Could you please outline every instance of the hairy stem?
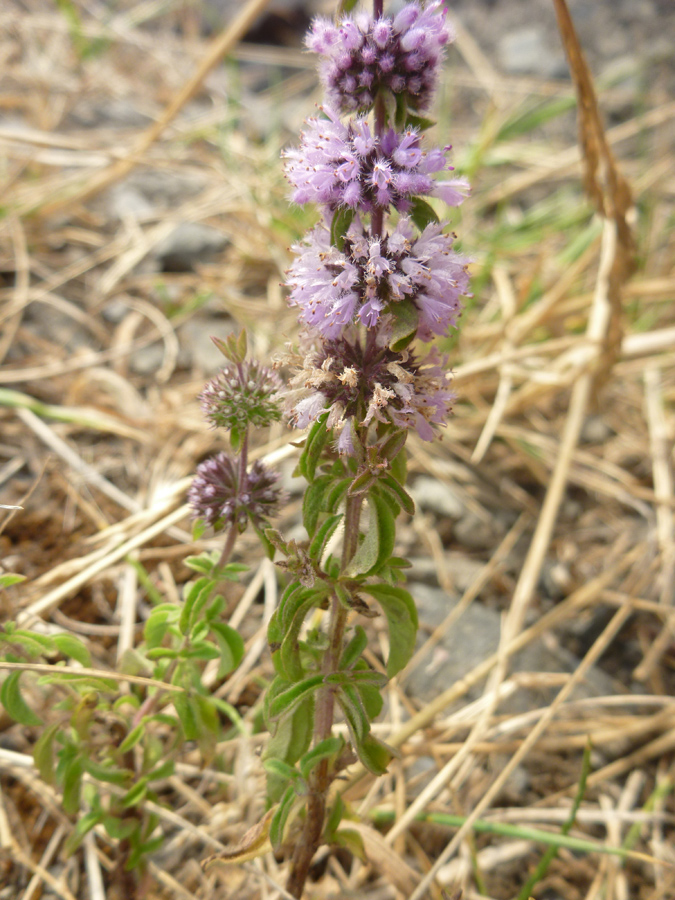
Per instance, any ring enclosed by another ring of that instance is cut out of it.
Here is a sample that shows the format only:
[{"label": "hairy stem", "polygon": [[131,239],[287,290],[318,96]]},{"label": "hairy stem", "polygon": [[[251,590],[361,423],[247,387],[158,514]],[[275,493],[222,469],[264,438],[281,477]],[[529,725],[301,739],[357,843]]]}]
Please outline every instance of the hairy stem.
[{"label": "hairy stem", "polygon": [[[310,777],[310,789],[307,804],[307,811],[302,835],[296,844],[286,889],[297,899],[302,896],[312,858],[320,845],[326,816],[326,800],[332,779],[327,760],[323,760],[313,771]],[[329,644],[321,666],[325,676],[337,671],[342,653],[348,612],[334,595],[331,605],[328,635]],[[342,555],[342,570],[350,562],[358,546],[359,526],[362,496],[347,498],[345,514],[345,528]],[[331,687],[325,687],[317,695],[314,730],[314,745],[331,736],[334,717],[334,694]]]}]

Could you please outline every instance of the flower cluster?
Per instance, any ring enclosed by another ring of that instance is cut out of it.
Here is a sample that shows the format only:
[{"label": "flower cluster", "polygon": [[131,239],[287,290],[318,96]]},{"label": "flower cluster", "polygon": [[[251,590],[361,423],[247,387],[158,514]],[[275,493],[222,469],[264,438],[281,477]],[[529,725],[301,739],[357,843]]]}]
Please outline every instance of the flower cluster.
[{"label": "flower cluster", "polygon": [[461,308],[460,297],[468,288],[467,260],[452,250],[454,235],[443,233],[440,225],[430,224],[417,238],[409,218],[402,218],[390,234],[374,238],[358,219],[353,222],[345,237],[343,251],[331,245],[329,230],[322,224],[309,233],[302,245],[294,247],[297,259],[289,271],[290,303],[301,308],[301,320],[329,338],[337,337],[343,327],[356,321],[368,327],[376,326],[384,310],[395,312],[395,305],[406,298],[415,305],[419,318],[418,337],[428,341],[433,334],[443,335],[455,323]]},{"label": "flower cluster", "polygon": [[385,89],[405,98],[410,109],[423,110],[428,107],[436,84],[438,67],[442,59],[445,45],[453,38],[442,14],[443,3],[438,0],[424,8],[415,2],[407,5],[393,18],[383,16],[376,19],[364,12],[344,19],[338,26],[325,17],[315,20],[307,40],[308,48],[322,57],[320,74],[328,96],[335,107],[346,112],[371,109],[379,90]]},{"label": "flower cluster", "polygon": [[283,388],[281,381],[277,373],[261,365],[255,360],[245,360],[240,363],[225,365],[215,378],[207,383],[199,397],[205,418],[213,427],[240,428],[248,424],[256,428],[262,428],[280,419],[279,396]]},{"label": "flower cluster", "polygon": [[220,529],[228,525],[236,525],[239,531],[244,531],[249,520],[257,527],[268,517],[277,513],[283,494],[277,486],[278,474],[270,470],[259,460],[241,478],[238,461],[225,452],[221,452],[201,463],[188,493],[188,501],[192,509],[193,517],[202,520],[208,525]]},{"label": "flower cluster", "polygon": [[[324,220],[293,248],[295,260],[288,272],[289,303],[297,308],[312,344],[298,368],[288,413],[291,423],[304,428],[327,409],[327,423],[340,453],[354,454],[355,441],[374,440],[385,431],[414,431],[429,441],[450,413],[452,396],[441,360],[434,353],[420,357],[404,348],[414,339],[429,341],[455,325],[468,289],[467,259],[453,249],[455,236],[445,231],[425,197],[458,207],[469,189],[465,179],[449,176],[448,148],[426,147],[421,133],[429,123],[409,111],[427,108],[445,48],[451,37],[441,0],[431,0],[425,7],[415,0],[394,16],[359,13],[336,24],[322,17],[314,21],[307,43],[322,59],[319,69],[329,98],[321,116],[308,120],[299,147],[286,151],[286,172],[296,204],[315,203],[321,208]],[[357,112],[345,122],[339,115]]]},{"label": "flower cluster", "polygon": [[290,403],[292,423],[299,427],[306,427],[326,409],[330,409],[327,423],[337,436],[338,452],[353,454],[353,440],[356,428],[369,426],[373,422],[393,425],[396,429],[415,430],[422,440],[429,441],[435,437],[435,426],[443,426],[450,412],[454,395],[449,387],[450,377],[443,360],[434,349],[421,359],[406,349],[397,353],[387,346],[388,333],[385,327],[378,335],[376,346],[367,353],[358,339],[349,334],[334,340],[327,340],[307,353],[293,381],[298,391]]},{"label": "flower cluster", "polygon": [[429,195],[440,199],[452,206],[460,205],[468,185],[464,179],[433,180],[434,173],[453,168],[447,165],[446,153],[449,148],[436,148],[426,151],[422,148],[419,132],[411,126],[401,133],[389,128],[381,138],[374,136],[366,117],[359,117],[344,124],[331,107],[324,107],[325,118],[309,120],[300,147],[285,152],[287,178],[295,188],[292,199],[299,204],[315,202],[334,212],[340,206],[371,212],[375,207],[386,208],[392,207],[402,212],[410,211],[412,197]]}]

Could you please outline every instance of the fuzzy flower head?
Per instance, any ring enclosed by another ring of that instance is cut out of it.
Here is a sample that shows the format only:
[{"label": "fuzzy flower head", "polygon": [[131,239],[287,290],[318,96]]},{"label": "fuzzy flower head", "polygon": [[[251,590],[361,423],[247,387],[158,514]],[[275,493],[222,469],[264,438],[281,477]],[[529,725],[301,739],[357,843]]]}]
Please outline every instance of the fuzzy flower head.
[{"label": "fuzzy flower head", "polygon": [[329,97],[335,107],[344,112],[371,109],[379,89],[384,88],[404,97],[410,109],[423,110],[427,108],[436,85],[438,70],[446,45],[455,38],[445,20],[445,4],[438,0],[423,7],[417,2],[409,3],[393,18],[385,16],[375,19],[367,12],[348,17],[336,25],[330,19],[320,18],[314,20],[307,42],[308,48],[321,56],[320,75]]},{"label": "fuzzy flower head", "polygon": [[243,430],[248,425],[257,428],[262,428],[281,418],[280,397],[283,387],[277,373],[261,365],[255,360],[245,360],[239,363],[228,363],[217,376],[208,382],[199,396],[204,416],[213,427],[222,427],[231,430]]},{"label": "fuzzy flower head", "polygon": [[188,502],[192,509],[193,518],[199,519],[219,530],[235,523],[240,532],[244,531],[249,520],[257,527],[271,516],[276,514],[283,499],[282,491],[276,486],[279,476],[260,461],[256,461],[248,471],[240,485],[237,461],[227,453],[221,452],[197,466],[196,475],[188,492]]},{"label": "fuzzy flower head", "polygon": [[343,251],[331,244],[327,227],[319,226],[309,233],[303,244],[292,248],[298,257],[288,273],[288,284],[291,289],[289,303],[300,308],[300,319],[328,338],[337,338],[344,327],[354,322],[370,328],[376,326],[385,309],[396,316],[396,304],[405,301],[414,305],[418,319],[417,337],[427,342],[434,334],[443,336],[456,321],[461,309],[460,296],[468,291],[467,260],[452,250],[454,235],[443,233],[441,224],[430,224],[416,238],[410,220],[402,217],[392,232],[380,238],[373,238],[357,218],[345,235]]},{"label": "fuzzy flower head", "polygon": [[435,195],[454,207],[463,201],[468,185],[464,179],[435,181],[431,175],[448,168],[445,149],[423,150],[419,133],[411,127],[400,133],[390,129],[379,139],[372,134],[366,118],[360,117],[343,124],[336,112],[329,107],[323,109],[327,118],[309,120],[299,148],[286,151],[286,175],[295,189],[292,198],[298,204],[313,202],[321,204],[333,212],[340,206],[371,213],[376,207],[409,211],[413,196]]},{"label": "fuzzy flower head", "polygon": [[323,341],[318,349],[310,350],[293,380],[298,389],[288,411],[290,423],[298,427],[306,427],[324,411],[329,410],[327,424],[337,436],[336,446],[340,453],[350,454],[354,452],[353,440],[357,429],[364,429],[377,422],[392,425],[397,429],[415,431],[422,440],[429,441],[436,437],[438,429],[444,426],[450,414],[454,395],[450,388],[450,376],[443,361],[434,350],[420,359],[407,350],[396,352],[387,347],[385,328],[374,351],[365,352],[358,339],[341,338]]}]

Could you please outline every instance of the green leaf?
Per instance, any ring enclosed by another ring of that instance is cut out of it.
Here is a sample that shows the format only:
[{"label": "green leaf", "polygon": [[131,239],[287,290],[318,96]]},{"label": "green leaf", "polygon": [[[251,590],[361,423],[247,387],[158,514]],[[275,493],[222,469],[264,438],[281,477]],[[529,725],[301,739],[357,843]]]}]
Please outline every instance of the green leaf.
[{"label": "green leaf", "polygon": [[331,224],[330,235],[330,241],[341,253],[344,249],[345,243],[345,237],[355,216],[355,209],[348,207],[339,207],[334,214]]},{"label": "green leaf", "polygon": [[341,0],[339,10],[339,18],[341,18],[345,15],[349,13],[357,6],[358,0]]},{"label": "green leaf", "polygon": [[86,675],[80,675],[73,673],[60,672],[58,667],[54,666],[54,672],[40,677],[37,682],[39,685],[48,684],[62,684],[67,685],[75,689],[91,692],[112,693],[116,694],[118,691],[118,685],[117,681],[98,676]]},{"label": "green leaf", "polygon": [[324,760],[335,760],[341,752],[344,746],[344,739],[334,736],[321,741],[313,748],[302,756],[299,762],[300,770],[304,779],[308,780],[311,772],[318,764]]},{"label": "green leaf", "polygon": [[126,753],[139,743],[145,734],[146,730],[146,720],[144,719],[129,732],[119,747],[120,753]]},{"label": "green leaf", "polygon": [[407,455],[404,449],[403,449],[391,460],[390,473],[401,485],[405,485],[407,478]]},{"label": "green leaf", "polygon": [[320,415],[311,427],[305,442],[305,446],[298,462],[298,470],[310,483],[314,480],[316,468],[328,438],[328,432],[326,424],[327,416],[327,412]]},{"label": "green leaf", "polygon": [[346,494],[352,482],[352,477],[346,477],[338,480],[334,483],[326,498],[326,511],[332,513],[336,511]]},{"label": "green leaf", "polygon": [[69,634],[57,634],[52,636],[54,643],[59,651],[65,656],[67,656],[79,662],[82,666],[87,668],[91,666],[91,657],[88,649],[79,639]]},{"label": "green leaf", "polygon": [[389,436],[381,446],[379,451],[379,455],[391,463],[403,449],[407,439],[408,431],[398,430]]},{"label": "green leaf", "polygon": [[60,726],[57,723],[50,726],[43,731],[33,748],[33,757],[35,765],[43,781],[53,786],[55,782],[54,755],[54,740]]},{"label": "green leaf", "polygon": [[420,197],[416,197],[412,202],[409,214],[413,221],[420,231],[424,231],[427,226],[431,224],[439,224],[439,219],[435,211],[430,204]]},{"label": "green leaf", "polygon": [[87,833],[93,829],[104,818],[104,813],[100,806],[96,809],[92,809],[78,818],[73,830],[64,843],[64,849],[66,856],[70,856],[78,849]]},{"label": "green leaf", "polygon": [[217,674],[219,679],[238,667],[244,655],[245,650],[244,641],[237,631],[224,623],[212,622],[210,627],[216,638],[220,653],[220,662]]},{"label": "green leaf", "polygon": [[210,575],[214,567],[214,563],[209,554],[205,553],[198,556],[192,556],[188,557],[183,561],[185,566],[196,572],[206,575]]},{"label": "green leaf", "polygon": [[365,863],[367,858],[363,841],[361,834],[352,829],[347,828],[338,830],[333,836],[331,843],[348,850],[353,856]]},{"label": "green leaf", "polygon": [[381,690],[387,683],[387,677],[370,669],[361,670],[350,670],[334,672],[328,675],[324,676],[325,683],[331,685],[339,685],[352,684],[360,688],[363,685],[374,686]]},{"label": "green leaf", "polygon": [[359,590],[372,596],[382,608],[388,621],[390,650],[387,665],[387,674],[389,678],[393,677],[406,666],[414,650],[418,621],[417,611],[410,593],[402,588],[383,584],[376,585],[363,585]]},{"label": "green leaf", "polygon": [[120,785],[125,785],[134,779],[135,774],[131,769],[109,766],[98,763],[88,758],[83,758],[82,762],[84,770],[94,778],[99,781]]},{"label": "green leaf", "polygon": [[201,538],[205,532],[207,527],[205,520],[201,519],[197,519],[194,523],[192,529],[192,536],[193,542],[198,542]]},{"label": "green leaf", "polygon": [[182,658],[187,659],[209,660],[219,658],[220,654],[218,648],[212,643],[205,641],[193,641],[190,647],[186,648],[181,654]]},{"label": "green leaf", "polygon": [[268,538],[266,532],[266,527],[267,523],[263,519],[263,527],[260,527],[258,523],[253,522],[253,527],[261,543],[266,556],[271,560],[274,558],[276,548]]},{"label": "green leaf", "polygon": [[26,580],[26,576],[15,574],[8,573],[0,576],[0,589],[8,587]]},{"label": "green leaf", "polygon": [[10,673],[4,681],[0,690],[0,702],[10,717],[20,724],[27,726],[41,726],[43,722],[26,703],[22,696],[19,684],[22,672],[16,671]]},{"label": "green leaf", "polygon": [[328,542],[333,535],[340,521],[343,517],[342,512],[328,517],[318,530],[310,544],[309,551],[310,558],[320,563],[326,546]]},{"label": "green leaf", "polygon": [[0,634],[0,642],[21,646],[31,657],[38,657],[52,653],[55,648],[52,638],[29,631],[17,630],[10,633]]},{"label": "green leaf", "polygon": [[63,794],[62,805],[65,812],[71,814],[78,812],[80,808],[80,799],[83,769],[83,762],[78,754],[69,759],[64,768],[63,774],[62,789]]},{"label": "green leaf", "polygon": [[146,781],[159,781],[167,779],[174,775],[175,771],[175,765],[174,760],[169,759],[161,762],[145,775]]},{"label": "green leaf", "polygon": [[385,774],[393,755],[389,748],[371,734],[368,734],[362,742],[355,747],[356,751],[360,760],[369,771],[376,775],[381,775]]},{"label": "green leaf", "polygon": [[434,126],[437,123],[433,120],[408,112],[406,120],[406,126],[414,128],[420,131],[424,131]]},{"label": "green leaf", "polygon": [[143,777],[121,798],[121,806],[126,809],[139,805],[145,798],[147,791],[147,777]]},{"label": "green leaf", "polygon": [[281,759],[274,758],[263,760],[263,767],[267,773],[275,775],[285,780],[292,785],[298,784],[302,778],[299,771]]},{"label": "green leaf", "polygon": [[[314,698],[311,694],[291,715],[284,716],[280,719],[263,755],[263,759],[281,759],[292,765],[306,752],[311,742],[314,725]],[[280,799],[287,786],[287,782],[272,774],[268,774],[267,789],[269,799],[274,803]]]},{"label": "green leaf", "polygon": [[199,730],[198,721],[193,706],[189,701],[187,694],[177,694],[173,696],[174,706],[182,727],[186,741],[195,740],[199,737]]},{"label": "green leaf", "polygon": [[392,302],[387,306],[387,311],[392,314],[392,330],[389,345],[392,350],[399,352],[406,348],[415,337],[419,323],[419,310],[412,300],[406,298],[399,301]]},{"label": "green leaf", "polygon": [[304,674],[300,658],[299,639],[299,634],[307,614],[316,604],[316,596],[312,591],[297,607],[293,618],[289,624],[282,639],[279,658],[283,674],[291,681],[296,681],[302,678]]},{"label": "green leaf", "polygon": [[348,725],[354,746],[360,745],[370,730],[370,723],[356,687],[346,684],[341,686],[336,695]]},{"label": "green leaf", "polygon": [[376,573],[393,552],[396,534],[394,516],[386,501],[371,492],[368,498],[368,503],[370,510],[370,522],[364,539],[358,548],[347,569],[346,574],[351,577]]},{"label": "green leaf", "polygon": [[351,669],[368,645],[368,638],[366,633],[362,626],[356,624],[353,636],[343,651],[339,664],[339,670]]},{"label": "green leaf", "polygon": [[275,850],[279,850],[283,842],[285,828],[294,806],[299,799],[292,785],[289,785],[284,793],[279,805],[271,821],[269,835],[270,842]]},{"label": "green leaf", "polygon": [[278,718],[283,714],[288,714],[310,695],[312,695],[323,685],[324,677],[321,673],[306,678],[278,694],[271,702],[269,708],[270,719],[273,721]]},{"label": "green leaf", "polygon": [[387,473],[378,480],[378,487],[387,491],[395,499],[397,503],[408,515],[413,516],[415,512],[415,505],[413,499],[397,480]]},{"label": "green leaf", "polygon": [[209,577],[200,577],[190,586],[185,599],[178,624],[182,634],[187,635],[190,631],[199,613],[203,607],[208,601],[215,586],[213,579]]},{"label": "green leaf", "polygon": [[302,512],[303,518],[303,523],[310,539],[314,536],[318,522],[319,517],[324,508],[324,496],[327,490],[333,483],[333,478],[329,475],[324,475],[315,479],[307,488],[304,495]]},{"label": "green leaf", "polygon": [[368,684],[361,683],[356,685],[360,697],[368,717],[370,721],[374,721],[381,713],[384,702],[382,688]]},{"label": "green leaf", "polygon": [[102,823],[106,831],[111,838],[118,840],[123,840],[129,838],[138,827],[138,822],[134,819],[121,819],[113,815],[103,815]]}]

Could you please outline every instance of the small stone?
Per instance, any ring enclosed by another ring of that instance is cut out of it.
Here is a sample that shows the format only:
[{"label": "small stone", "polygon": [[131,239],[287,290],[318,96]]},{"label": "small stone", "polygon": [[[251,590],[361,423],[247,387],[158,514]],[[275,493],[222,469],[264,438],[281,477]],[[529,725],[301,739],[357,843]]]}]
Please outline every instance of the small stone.
[{"label": "small stone", "polygon": [[139,375],[148,375],[159,369],[164,359],[164,346],[160,343],[156,343],[142,348],[136,351],[130,356],[129,363],[130,368],[133,373]]},{"label": "small stone", "polygon": [[509,74],[520,75],[537,75],[545,77],[563,77],[567,72],[564,60],[559,53],[551,52],[542,28],[531,26],[508,32],[498,41],[498,54],[502,68]]},{"label": "small stone", "polygon": [[452,488],[437,479],[426,476],[420,476],[415,481],[410,492],[417,506],[424,510],[432,511],[440,515],[455,519],[460,518],[465,511],[464,505]]},{"label": "small stone", "polygon": [[498,539],[497,531],[493,524],[485,521],[472,512],[467,511],[455,525],[453,535],[455,540],[465,548],[473,550],[485,550],[496,546]]},{"label": "small stone", "polygon": [[193,271],[197,264],[210,260],[227,247],[229,241],[227,237],[213,227],[199,223],[184,222],[177,225],[176,229],[157,245],[153,254],[160,264],[162,271],[171,272]]},{"label": "small stone", "polygon": [[615,433],[613,430],[599,415],[592,415],[587,417],[582,428],[581,435],[581,441],[585,443],[598,444],[602,444]]},{"label": "small stone", "polygon": [[222,339],[233,331],[233,321],[229,319],[213,319],[201,317],[193,317],[183,324],[178,330],[178,336],[181,348],[178,361],[181,366],[188,369],[197,369],[206,375],[214,374],[226,363],[225,359],[212,340],[213,334]]}]

